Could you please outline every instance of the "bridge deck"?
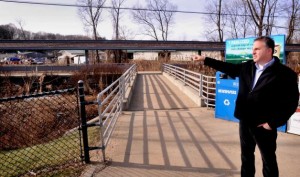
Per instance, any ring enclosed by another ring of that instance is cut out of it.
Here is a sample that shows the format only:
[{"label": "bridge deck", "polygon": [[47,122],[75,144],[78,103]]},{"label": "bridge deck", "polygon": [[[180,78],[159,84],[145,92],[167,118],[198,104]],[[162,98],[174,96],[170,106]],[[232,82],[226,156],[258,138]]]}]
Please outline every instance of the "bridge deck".
[{"label": "bridge deck", "polygon": [[[124,176],[128,177],[143,176],[178,176],[225,177],[238,177],[240,172],[240,155],[238,131],[238,124],[214,118],[214,111],[210,109],[197,107],[190,99],[176,89],[177,88],[161,74],[141,73],[138,75],[133,97],[130,107],[130,111],[126,111],[123,115],[119,117],[114,133],[107,149],[107,155],[111,160],[111,164],[103,169],[98,165],[93,165],[93,171],[84,175],[105,176]],[[280,176],[284,176],[295,177],[299,176],[300,170],[299,166],[300,162],[300,136],[283,133],[279,133],[278,138],[278,150],[277,152],[280,170]],[[261,170],[262,166],[258,150],[256,152],[257,166],[257,176],[262,176]]]}]

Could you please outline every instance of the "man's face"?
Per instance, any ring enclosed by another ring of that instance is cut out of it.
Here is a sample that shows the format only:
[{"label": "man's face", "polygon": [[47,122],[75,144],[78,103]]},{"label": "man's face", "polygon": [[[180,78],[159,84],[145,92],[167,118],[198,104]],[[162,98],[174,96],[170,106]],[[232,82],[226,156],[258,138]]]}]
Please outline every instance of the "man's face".
[{"label": "man's face", "polygon": [[253,45],[253,51],[252,51],[254,63],[255,62],[259,64],[264,64],[266,63],[272,59],[272,49],[267,47],[265,43],[262,41],[255,41]]}]

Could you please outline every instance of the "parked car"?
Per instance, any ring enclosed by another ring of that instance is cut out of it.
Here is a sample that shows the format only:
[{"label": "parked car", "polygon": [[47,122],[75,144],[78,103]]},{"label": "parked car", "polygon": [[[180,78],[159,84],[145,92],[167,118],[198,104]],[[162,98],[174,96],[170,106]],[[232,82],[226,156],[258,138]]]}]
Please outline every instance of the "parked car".
[{"label": "parked car", "polygon": [[10,58],[6,58],[5,63],[8,64],[18,64],[22,63],[21,59],[17,57],[8,57]]},{"label": "parked car", "polygon": [[31,59],[31,64],[44,64],[45,62],[45,58],[35,58]]},{"label": "parked car", "polygon": [[9,61],[21,61],[21,59],[17,57],[11,57],[10,56]]}]

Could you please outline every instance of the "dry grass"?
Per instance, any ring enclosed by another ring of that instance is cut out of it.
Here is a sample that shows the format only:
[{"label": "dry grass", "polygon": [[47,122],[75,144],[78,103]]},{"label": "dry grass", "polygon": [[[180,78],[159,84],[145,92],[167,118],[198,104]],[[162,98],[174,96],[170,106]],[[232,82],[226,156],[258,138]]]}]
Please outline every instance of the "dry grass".
[{"label": "dry grass", "polygon": [[197,72],[207,75],[214,75],[216,71],[215,70],[201,64],[190,61],[173,61],[155,60],[156,61],[150,60],[133,60],[129,63],[133,63],[137,65],[137,70],[140,71],[162,71],[163,69],[163,64],[172,64],[176,66],[182,67],[182,68]]},{"label": "dry grass", "polygon": [[165,63],[159,60],[151,61],[153,60],[133,60],[129,62],[137,65],[137,71],[161,71],[162,69],[162,64]]},{"label": "dry grass", "polygon": [[1,103],[0,112],[1,116],[0,127],[1,136],[0,137],[1,144],[0,145],[0,149],[8,150],[31,146],[37,144],[48,142],[62,136],[67,131],[78,126],[79,124],[77,104],[77,99],[75,94],[65,94],[63,95],[55,95],[42,97],[22,99],[7,101]]},{"label": "dry grass", "polygon": [[292,52],[288,54],[287,59],[287,66],[288,66],[294,70],[299,76],[300,72],[300,52]]},{"label": "dry grass", "polygon": [[57,139],[50,142],[37,145],[25,148],[7,151],[0,151],[0,167],[1,175],[8,176],[22,176],[20,175],[29,176],[36,174],[33,176],[41,176],[47,174],[57,174],[61,173],[64,174],[64,169],[68,169],[70,173],[74,174],[79,173],[75,170],[71,168],[75,167],[80,168],[81,164],[80,159],[79,136],[78,132],[74,131],[73,132],[65,135]]},{"label": "dry grass", "polygon": [[76,169],[81,168],[80,155],[80,138],[78,129],[79,121],[76,92],[74,93],[42,96],[34,96],[30,98],[20,98],[12,100],[2,101],[0,104],[0,113],[1,117],[0,126],[0,165],[0,172],[6,176],[18,176],[22,175],[29,176],[33,174],[40,176],[48,176],[44,174],[67,176],[74,176],[81,172]]},{"label": "dry grass", "polygon": [[[131,60],[130,63],[133,63],[137,65],[137,70],[140,71],[162,71],[162,66],[164,63],[169,64],[173,64],[189,70],[204,74],[206,75],[213,76],[215,75],[216,70],[213,69],[198,63],[199,62],[185,61],[176,61],[156,60]],[[299,75],[300,73],[300,52],[292,52],[287,55],[287,66],[288,66],[292,69]]]}]

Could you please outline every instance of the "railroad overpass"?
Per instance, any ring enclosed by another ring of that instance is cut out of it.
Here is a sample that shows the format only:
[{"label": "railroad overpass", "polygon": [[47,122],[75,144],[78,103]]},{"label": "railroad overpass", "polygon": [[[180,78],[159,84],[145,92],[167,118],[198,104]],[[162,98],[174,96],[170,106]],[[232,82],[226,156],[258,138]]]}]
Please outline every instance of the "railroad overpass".
[{"label": "railroad overpass", "polygon": [[[118,49],[125,50],[187,50],[210,51],[225,51],[225,42],[219,42],[197,41],[164,41],[142,40],[0,40],[0,51],[19,50],[114,50]],[[288,52],[300,52],[300,44],[286,44],[285,51]]]}]

